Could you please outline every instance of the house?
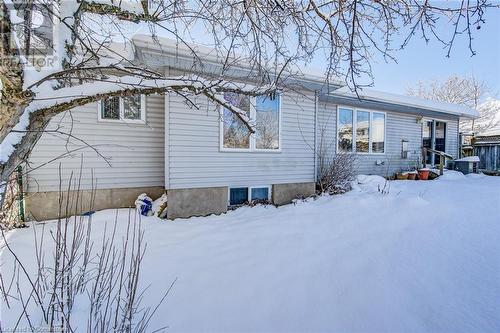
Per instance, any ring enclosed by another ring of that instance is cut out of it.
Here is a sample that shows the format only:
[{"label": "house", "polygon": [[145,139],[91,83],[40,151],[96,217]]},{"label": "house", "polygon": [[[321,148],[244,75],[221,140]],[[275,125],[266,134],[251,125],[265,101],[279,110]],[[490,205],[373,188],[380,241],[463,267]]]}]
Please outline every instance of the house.
[{"label": "house", "polygon": [[479,165],[479,169],[484,171],[497,173],[500,172],[500,125],[495,127],[488,130],[477,133],[472,140],[472,144],[474,155],[479,157],[480,160]]},{"label": "house", "polygon": [[[245,97],[232,94],[225,95],[226,100],[246,110],[256,125],[256,133],[252,135],[228,112],[199,95],[191,99],[198,107],[194,108],[179,94],[153,95],[111,99],[83,106],[55,117],[35,147],[26,167],[28,174],[25,191],[27,215],[39,220],[58,217],[60,189],[71,192],[78,188],[85,201],[92,201],[94,210],[117,207],[131,207],[138,195],[144,192],[155,198],[168,191],[168,218],[224,213],[230,205],[254,199],[268,199],[278,205],[288,203],[296,197],[313,195],[315,188],[319,157],[330,158],[340,152],[355,153],[357,157],[357,172],[365,174],[391,175],[396,171],[416,166],[420,158],[422,146],[444,151],[458,157],[458,123],[460,117],[476,117],[475,111],[452,105],[365,89],[358,96],[339,84],[325,88],[322,77],[307,75],[295,79],[286,90],[274,96]],[[194,61],[187,50],[167,40],[154,41],[144,35],[133,38],[137,63],[172,75],[191,71],[209,73],[219,70],[217,59],[207,50],[203,67]],[[75,208],[73,214],[91,209],[87,206]],[[58,156],[62,157],[51,163],[46,163]],[[434,162],[434,156],[429,156],[428,161]],[[64,132],[71,132],[73,140]],[[235,72],[246,70],[239,67]]]}]

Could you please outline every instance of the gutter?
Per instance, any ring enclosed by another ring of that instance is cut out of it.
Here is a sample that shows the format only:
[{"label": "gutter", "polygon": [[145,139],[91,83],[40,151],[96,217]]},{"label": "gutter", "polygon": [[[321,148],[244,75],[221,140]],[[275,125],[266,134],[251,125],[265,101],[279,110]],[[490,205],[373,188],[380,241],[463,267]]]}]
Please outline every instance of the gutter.
[{"label": "gutter", "polygon": [[421,98],[396,94],[379,91],[369,90],[364,92],[359,90],[359,95],[346,90],[344,86],[331,92],[325,96],[328,100],[328,97],[364,102],[368,102],[389,104],[417,109],[442,113],[473,119],[479,118],[479,114],[476,110],[463,107],[463,106],[455,104],[423,99]]},{"label": "gutter", "polygon": [[440,110],[428,108],[422,106],[418,107],[413,106],[403,103],[382,101],[373,99],[362,98],[360,99],[353,97],[347,97],[339,95],[334,95],[331,94],[322,96],[319,98],[330,103],[362,108],[370,108],[374,110],[395,112],[408,114],[412,114],[416,116],[421,116],[435,118],[443,118],[450,119],[462,117],[472,118],[472,116],[459,113],[454,113],[444,110]]}]

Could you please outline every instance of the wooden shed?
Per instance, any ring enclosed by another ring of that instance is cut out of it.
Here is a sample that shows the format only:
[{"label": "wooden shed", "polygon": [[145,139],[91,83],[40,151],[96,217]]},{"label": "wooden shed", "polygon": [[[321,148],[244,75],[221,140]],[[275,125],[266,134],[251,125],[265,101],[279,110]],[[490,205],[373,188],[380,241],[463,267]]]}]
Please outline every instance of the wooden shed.
[{"label": "wooden shed", "polygon": [[473,146],[474,154],[480,158],[479,169],[487,171],[500,172],[500,129],[496,129],[494,130],[490,130],[479,134],[474,137],[473,142]]}]

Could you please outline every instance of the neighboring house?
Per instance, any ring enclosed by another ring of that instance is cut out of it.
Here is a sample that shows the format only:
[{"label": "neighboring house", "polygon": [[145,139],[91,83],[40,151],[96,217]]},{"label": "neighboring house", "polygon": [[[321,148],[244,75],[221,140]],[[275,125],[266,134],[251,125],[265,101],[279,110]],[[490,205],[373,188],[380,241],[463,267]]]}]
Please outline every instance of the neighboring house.
[{"label": "neighboring house", "polygon": [[[54,118],[34,149],[27,165],[26,206],[28,215],[36,219],[56,218],[59,213],[59,189],[67,190],[69,179],[73,180],[72,193],[78,186],[84,199],[93,202],[94,209],[132,206],[137,195],[144,192],[155,198],[168,191],[168,218],[174,218],[225,212],[229,205],[255,199],[268,199],[278,205],[288,203],[294,198],[314,194],[319,158],[330,158],[340,152],[355,153],[357,157],[357,172],[367,174],[390,175],[399,170],[415,167],[420,159],[422,146],[438,149],[458,157],[458,133],[459,117],[476,117],[476,112],[458,106],[369,90],[361,91],[359,97],[337,84],[326,89],[321,77],[305,76],[294,79],[293,86],[274,96],[248,97],[226,94],[226,100],[246,110],[255,124],[256,134],[251,136],[231,114],[200,96],[192,97],[198,108],[193,108],[178,94],[154,95],[112,99],[79,107]],[[171,75],[192,70],[203,73],[218,71],[217,60],[207,52],[203,69],[198,67],[187,50],[166,40],[158,43],[144,36],[134,37],[136,62]],[[78,213],[90,209],[87,205],[69,213]],[[69,132],[79,140],[70,139],[60,132]],[[57,156],[64,156],[55,162],[44,164]]]},{"label": "neighboring house", "polygon": [[500,172],[500,126],[498,126],[482,132],[475,135],[472,141],[472,144],[474,155],[479,157],[480,160],[479,165],[479,169],[481,170],[493,172]]}]

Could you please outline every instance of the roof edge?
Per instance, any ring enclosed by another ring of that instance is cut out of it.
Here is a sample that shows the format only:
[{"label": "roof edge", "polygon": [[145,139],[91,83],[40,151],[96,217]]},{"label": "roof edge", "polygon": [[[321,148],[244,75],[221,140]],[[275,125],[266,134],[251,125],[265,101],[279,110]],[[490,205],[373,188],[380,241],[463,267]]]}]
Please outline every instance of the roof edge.
[{"label": "roof edge", "polygon": [[[334,87],[341,87],[331,91],[323,91],[322,94],[328,95],[333,97],[354,98],[369,101],[380,102],[416,108],[463,117],[474,119],[478,118],[479,114],[476,110],[467,108],[459,105],[441,102],[410,96],[384,92],[366,88],[359,88],[357,92],[352,91],[346,86],[344,82],[337,81],[329,83]],[[135,47],[143,50],[141,51],[159,52],[163,55],[179,58],[183,58],[186,60],[193,59],[194,52],[209,63],[220,65],[226,58],[220,56],[214,49],[207,46],[191,43],[186,43],[162,37],[153,37],[143,34],[137,34],[132,37],[132,41]],[[309,82],[313,82],[324,86],[326,82],[325,77],[317,74],[305,72],[306,73],[289,73],[298,81]],[[247,64],[243,61],[237,65],[233,65],[234,68],[248,70]]]},{"label": "roof edge", "polygon": [[449,103],[441,102],[410,96],[384,92],[371,89],[359,89],[357,93],[351,91],[345,86],[330,93],[333,96],[352,98],[357,98],[363,100],[368,100],[394,104],[417,108],[464,117],[474,119],[479,117],[477,110],[468,108],[460,105]]}]

